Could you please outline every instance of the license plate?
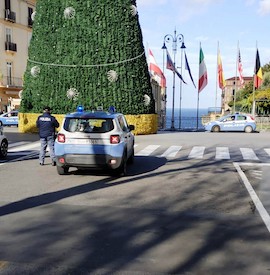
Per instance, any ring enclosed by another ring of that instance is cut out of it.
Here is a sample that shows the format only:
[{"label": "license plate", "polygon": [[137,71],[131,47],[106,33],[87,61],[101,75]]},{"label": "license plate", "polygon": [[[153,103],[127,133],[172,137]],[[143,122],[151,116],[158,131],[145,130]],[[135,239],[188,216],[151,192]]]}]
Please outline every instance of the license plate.
[{"label": "license plate", "polygon": [[98,144],[98,142],[99,144],[98,139],[72,139],[74,140],[69,140],[65,143],[74,144],[80,144],[84,145],[91,144]]}]

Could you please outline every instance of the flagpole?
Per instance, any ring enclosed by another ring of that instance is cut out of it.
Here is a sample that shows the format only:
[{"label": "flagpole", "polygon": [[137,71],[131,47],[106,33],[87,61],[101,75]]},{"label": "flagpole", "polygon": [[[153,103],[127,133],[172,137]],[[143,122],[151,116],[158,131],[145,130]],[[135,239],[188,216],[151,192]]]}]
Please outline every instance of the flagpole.
[{"label": "flagpole", "polygon": [[257,40],[256,43],[256,47],[255,62],[255,67],[253,77],[253,90],[252,99],[253,97],[252,106],[252,116],[255,117],[255,110],[256,106],[254,105],[256,105],[255,100],[255,85],[256,69],[257,53],[258,49]]},{"label": "flagpole", "polygon": [[219,49],[219,41],[217,41],[217,58],[216,73],[216,87],[215,102],[215,117],[216,115],[217,99],[217,95],[218,83],[218,65]]},{"label": "flagpole", "polygon": [[[197,130],[198,132],[198,125],[199,111],[199,92],[200,86],[198,82],[198,87],[197,98],[197,128],[196,126]],[[199,82],[200,76],[200,69],[199,67],[199,73],[198,80]],[[200,41],[199,53],[201,50],[201,43]],[[199,65],[200,67],[200,64]]]},{"label": "flagpole", "polygon": [[234,100],[233,111],[235,114],[236,110],[236,96],[237,80],[237,66],[238,62],[237,64],[239,49],[239,42],[238,40],[237,48],[236,61],[236,65],[235,78],[234,93]]}]

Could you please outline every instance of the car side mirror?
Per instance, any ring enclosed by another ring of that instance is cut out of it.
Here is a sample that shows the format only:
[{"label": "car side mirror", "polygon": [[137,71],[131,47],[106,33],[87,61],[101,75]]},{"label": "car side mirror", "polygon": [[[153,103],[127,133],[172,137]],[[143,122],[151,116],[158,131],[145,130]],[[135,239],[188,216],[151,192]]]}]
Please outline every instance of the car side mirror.
[{"label": "car side mirror", "polygon": [[131,131],[135,130],[135,126],[133,125],[129,125],[129,130]]}]

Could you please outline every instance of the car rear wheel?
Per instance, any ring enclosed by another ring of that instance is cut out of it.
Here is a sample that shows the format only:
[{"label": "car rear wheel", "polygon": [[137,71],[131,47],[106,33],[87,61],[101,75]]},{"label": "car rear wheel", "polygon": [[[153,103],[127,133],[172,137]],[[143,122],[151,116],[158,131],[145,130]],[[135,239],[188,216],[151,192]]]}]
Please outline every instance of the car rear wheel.
[{"label": "car rear wheel", "polygon": [[57,171],[59,175],[64,175],[68,174],[69,167],[61,166],[57,166]]},{"label": "car rear wheel", "polygon": [[5,158],[7,157],[8,149],[8,141],[5,139],[3,139],[0,146],[0,158]]},{"label": "car rear wheel", "polygon": [[117,169],[113,170],[113,175],[118,176],[126,176],[127,174],[127,159],[126,152],[123,156],[121,164]]},{"label": "car rear wheel", "polygon": [[247,133],[251,133],[253,130],[254,129],[250,126],[246,126],[245,129],[246,134]]},{"label": "car rear wheel", "polygon": [[214,125],[216,126],[213,126],[211,131],[214,132],[220,132],[220,127],[218,125]]}]

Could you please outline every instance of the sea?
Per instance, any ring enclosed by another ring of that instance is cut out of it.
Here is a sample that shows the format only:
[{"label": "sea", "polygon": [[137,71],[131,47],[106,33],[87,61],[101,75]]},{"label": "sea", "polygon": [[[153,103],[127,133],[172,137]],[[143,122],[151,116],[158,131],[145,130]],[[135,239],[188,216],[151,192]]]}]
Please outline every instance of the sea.
[{"label": "sea", "polygon": [[[181,108],[181,113],[179,108],[175,108],[174,111],[174,128],[177,129],[184,129],[182,130],[189,129],[203,129],[202,118],[202,116],[208,116],[209,114],[209,108],[200,108],[197,112],[197,108]],[[170,129],[172,126],[172,109],[167,107],[166,112],[166,129]]]}]

